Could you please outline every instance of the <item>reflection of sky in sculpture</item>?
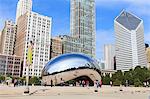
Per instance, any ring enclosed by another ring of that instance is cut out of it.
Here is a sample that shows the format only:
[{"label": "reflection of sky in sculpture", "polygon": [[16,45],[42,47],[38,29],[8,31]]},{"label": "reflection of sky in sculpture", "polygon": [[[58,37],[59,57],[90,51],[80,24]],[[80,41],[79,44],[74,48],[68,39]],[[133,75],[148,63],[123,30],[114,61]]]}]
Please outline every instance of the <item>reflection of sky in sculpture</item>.
[{"label": "reflection of sky in sculpture", "polygon": [[95,60],[89,57],[82,54],[65,54],[60,56],[59,56],[48,62],[44,68],[43,72],[45,73],[43,74],[47,73],[52,74],[50,73],[58,72],[73,68],[86,67],[95,68],[99,69],[99,67],[97,63],[96,64]]}]

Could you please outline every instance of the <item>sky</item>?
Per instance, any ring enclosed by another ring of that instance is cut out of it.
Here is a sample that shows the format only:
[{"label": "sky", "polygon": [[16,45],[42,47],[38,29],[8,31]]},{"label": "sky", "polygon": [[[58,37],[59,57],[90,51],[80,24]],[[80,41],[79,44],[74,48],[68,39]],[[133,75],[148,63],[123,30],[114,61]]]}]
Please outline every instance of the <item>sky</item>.
[{"label": "sky", "polygon": [[[114,26],[114,21],[115,17],[117,17],[124,8],[127,11],[132,13],[140,18],[144,21],[144,30],[145,43],[146,43],[150,44],[150,0],[96,0],[96,57],[99,59],[103,59],[104,53],[104,44],[113,44],[115,43]],[[65,34],[69,35],[70,33],[70,0],[33,0],[33,11],[47,16],[52,17],[52,36],[55,36]],[[16,8],[18,0],[0,0],[0,29],[1,31],[4,25],[4,21],[10,19],[14,21],[15,21],[16,12]]]}]

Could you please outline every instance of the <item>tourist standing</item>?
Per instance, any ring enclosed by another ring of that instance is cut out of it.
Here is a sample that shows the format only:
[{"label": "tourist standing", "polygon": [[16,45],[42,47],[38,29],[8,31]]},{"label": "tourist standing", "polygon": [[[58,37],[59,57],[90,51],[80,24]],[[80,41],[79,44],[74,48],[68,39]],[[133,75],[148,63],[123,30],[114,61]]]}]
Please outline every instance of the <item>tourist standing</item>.
[{"label": "tourist standing", "polygon": [[51,80],[51,87],[53,87],[53,80]]},{"label": "tourist standing", "polygon": [[102,87],[102,80],[100,80],[100,87]]},{"label": "tourist standing", "polygon": [[15,87],[17,83],[17,79],[15,79],[14,82],[14,87]]},{"label": "tourist standing", "polygon": [[110,82],[111,88],[113,84],[111,80]]}]

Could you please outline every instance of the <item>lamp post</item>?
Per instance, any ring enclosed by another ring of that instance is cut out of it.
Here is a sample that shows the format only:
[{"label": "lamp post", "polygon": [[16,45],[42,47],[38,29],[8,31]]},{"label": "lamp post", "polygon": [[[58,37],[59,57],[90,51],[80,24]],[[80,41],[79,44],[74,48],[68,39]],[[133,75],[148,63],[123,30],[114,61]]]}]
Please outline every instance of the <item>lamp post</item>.
[{"label": "lamp post", "polygon": [[28,96],[29,92],[29,84],[28,86],[29,82],[29,64],[26,68],[26,74],[27,72],[26,77],[26,88],[24,92],[24,94],[27,94]]},{"label": "lamp post", "polygon": [[[29,84],[28,86],[29,82],[29,69],[32,63],[32,53],[33,45],[32,41],[30,41],[28,49],[27,60],[26,74],[26,88],[24,92],[24,94],[25,94],[29,95],[30,91],[29,90]],[[25,62],[26,62],[26,61],[25,60]]]}]

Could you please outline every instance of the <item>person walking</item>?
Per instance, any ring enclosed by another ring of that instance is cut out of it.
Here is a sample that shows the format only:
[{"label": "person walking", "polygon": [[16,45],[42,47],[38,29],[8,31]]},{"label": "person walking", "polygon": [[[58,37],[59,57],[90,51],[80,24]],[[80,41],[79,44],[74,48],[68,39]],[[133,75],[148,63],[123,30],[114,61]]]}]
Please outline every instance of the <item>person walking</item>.
[{"label": "person walking", "polygon": [[51,80],[51,87],[53,87],[53,80]]},{"label": "person walking", "polygon": [[15,79],[14,82],[14,87],[15,87],[17,83],[17,79]]},{"label": "person walking", "polygon": [[102,86],[102,80],[100,80],[100,89]]},{"label": "person walking", "polygon": [[64,84],[64,82],[62,78],[61,79],[61,86],[65,85]]},{"label": "person walking", "polygon": [[113,84],[111,80],[110,83],[111,88]]},{"label": "person walking", "polygon": [[85,85],[85,81],[83,79],[82,81],[82,87],[86,86]]},{"label": "person walking", "polygon": [[149,87],[149,82],[147,80],[147,87]]},{"label": "person walking", "polygon": [[98,92],[98,88],[99,84],[97,79],[95,82],[94,80],[94,85],[95,89],[94,92]]},{"label": "person walking", "polygon": [[128,80],[126,80],[125,85],[127,88],[128,84]]}]

